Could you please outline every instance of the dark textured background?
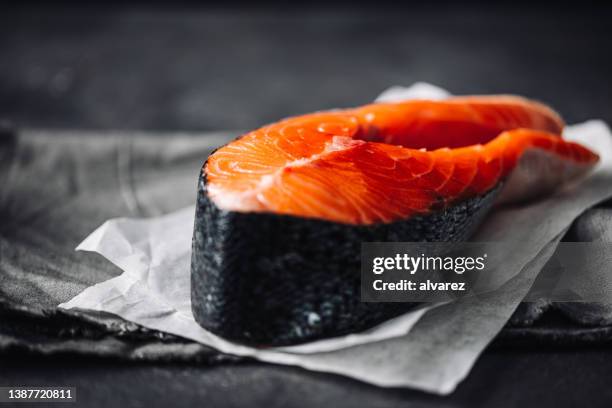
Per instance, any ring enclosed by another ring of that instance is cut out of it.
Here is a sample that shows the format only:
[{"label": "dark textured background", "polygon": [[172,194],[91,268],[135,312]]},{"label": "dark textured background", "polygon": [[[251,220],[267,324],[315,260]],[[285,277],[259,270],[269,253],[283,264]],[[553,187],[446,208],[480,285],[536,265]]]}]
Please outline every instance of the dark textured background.
[{"label": "dark textured background", "polygon": [[[455,93],[513,92],[537,98],[553,104],[571,123],[596,116],[612,122],[611,52],[612,22],[610,8],[549,3],[539,6],[527,3],[493,6],[471,2],[462,6],[450,2],[433,5],[395,9],[385,6],[341,4],[330,7],[320,4],[292,9],[285,5],[228,9],[190,4],[147,7],[142,4],[99,6],[33,4],[0,10],[0,116],[20,127],[54,129],[64,128],[174,130],[211,130],[248,128],[295,113],[367,102],[389,84],[409,84],[419,79],[436,83]],[[307,406],[311,405],[354,406],[520,406],[611,406],[612,351],[605,347],[571,348],[532,347],[520,349],[496,348],[485,353],[468,378],[450,398],[439,398],[408,390],[383,390],[332,375],[310,373],[296,369],[255,364],[206,367],[195,363],[145,363],[147,352],[135,347],[130,363],[119,359],[95,359],[69,354],[47,358],[15,352],[0,354],[0,385],[77,385],[79,400],[90,406],[149,406],[159,404],[222,406]],[[20,234],[9,228],[14,219],[0,218],[3,234]],[[127,344],[108,344],[109,355],[119,348],[125,355]],[[95,342],[102,337],[92,328],[88,335]],[[41,245],[54,245],[41,239]]]},{"label": "dark textured background", "polygon": [[612,97],[609,74],[612,70],[610,50],[611,24],[609,10],[550,3],[537,7],[523,3],[496,6],[451,2],[441,5],[400,8],[344,5],[289,8],[285,5],[256,8],[219,9],[185,5],[175,8],[158,6],[147,9],[142,5],[97,7],[66,6],[60,11],[39,5],[0,13],[0,106],[3,114],[23,125],[39,127],[219,130],[251,128],[290,114],[367,103],[390,84],[410,84],[417,80],[433,82],[455,93],[496,93],[511,92],[541,99],[554,105],[571,122],[596,117],[612,120]]}]

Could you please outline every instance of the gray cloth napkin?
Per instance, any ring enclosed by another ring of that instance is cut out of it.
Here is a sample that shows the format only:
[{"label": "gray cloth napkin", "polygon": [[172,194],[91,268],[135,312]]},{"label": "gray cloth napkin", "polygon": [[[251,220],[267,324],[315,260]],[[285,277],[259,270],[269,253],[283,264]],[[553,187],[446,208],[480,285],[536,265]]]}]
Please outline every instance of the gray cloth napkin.
[{"label": "gray cloth napkin", "polygon": [[[44,353],[73,352],[112,356],[129,359],[217,361],[234,358],[177,337],[145,329],[116,317],[93,312],[57,310],[56,305],[70,299],[89,286],[118,275],[120,271],[102,258],[74,251],[77,244],[105,220],[118,216],[145,217],[163,214],[193,204],[198,171],[209,152],[240,133],[226,132],[193,134],[25,130],[19,133],[0,131],[0,351],[19,349]],[[608,323],[612,314],[605,305],[552,303],[545,301],[522,305],[499,337],[498,344],[588,344],[612,341],[612,330]],[[610,240],[612,236],[612,206],[608,203],[585,213],[573,226],[566,239],[574,241]]]},{"label": "gray cloth napkin", "polygon": [[46,353],[71,351],[140,359],[178,359],[183,358],[218,359],[219,354],[204,346],[192,344],[178,338],[147,330],[113,316],[57,310],[56,305],[71,298],[89,286],[117,275],[121,272],[100,257],[93,257],[74,251],[75,246],[92,230],[106,219],[118,216],[152,216],[181,208],[194,200],[198,169],[211,150],[231,137],[229,133],[210,133],[198,136],[175,134],[162,135],[114,132],[65,132],[23,131],[18,134],[4,131],[0,139],[0,350],[22,349]]}]

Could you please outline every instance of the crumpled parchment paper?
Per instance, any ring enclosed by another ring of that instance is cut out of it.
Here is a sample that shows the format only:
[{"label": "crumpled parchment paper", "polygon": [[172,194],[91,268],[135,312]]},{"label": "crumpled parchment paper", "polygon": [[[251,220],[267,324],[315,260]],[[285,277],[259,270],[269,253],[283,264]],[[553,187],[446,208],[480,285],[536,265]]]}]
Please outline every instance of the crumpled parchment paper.
[{"label": "crumpled parchment paper", "polygon": [[[99,253],[124,271],[122,275],[90,287],[59,307],[90,309],[109,312],[146,327],[182,336],[232,354],[251,357],[266,362],[298,366],[308,369],[339,374],[380,386],[413,388],[439,394],[449,394],[468,373],[481,352],[506,323],[554,251],[557,244],[573,220],[586,209],[612,195],[612,134],[602,121],[590,121],[566,128],[565,137],[585,144],[600,154],[601,162],[591,176],[580,185],[565,189],[546,199],[525,206],[497,209],[490,214],[473,239],[481,242],[506,241],[514,244],[513,255],[497,268],[507,276],[507,282],[495,292],[442,305],[435,305],[400,316],[366,332],[289,347],[272,349],[258,349],[231,343],[206,331],[195,322],[191,313],[189,280],[191,243],[195,207],[190,207],[164,216],[145,219],[113,219],[106,222],[83,241],[76,249]],[[445,98],[449,93],[432,85],[420,83],[408,88],[394,87],[384,92],[379,99],[387,101],[414,98]]]}]

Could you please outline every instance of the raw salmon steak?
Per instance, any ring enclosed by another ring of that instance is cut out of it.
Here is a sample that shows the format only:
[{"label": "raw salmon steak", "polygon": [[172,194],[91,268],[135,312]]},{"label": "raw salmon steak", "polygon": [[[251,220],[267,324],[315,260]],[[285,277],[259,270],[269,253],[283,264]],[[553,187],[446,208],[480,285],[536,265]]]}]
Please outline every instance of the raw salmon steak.
[{"label": "raw salmon steak", "polygon": [[492,205],[534,199],[584,175],[599,161],[597,155],[581,145],[563,140],[561,134],[564,124],[559,115],[546,105],[516,96],[459,96],[440,101],[414,100],[395,103],[378,103],[351,109],[315,113],[289,118],[248,133],[214,152],[202,168],[198,190],[192,261],[192,302],[195,319],[209,331],[237,342],[259,345],[285,345],[362,330],[407,311],[414,305],[405,303],[360,303],[360,273],[359,258],[361,241],[459,241],[468,239]]}]

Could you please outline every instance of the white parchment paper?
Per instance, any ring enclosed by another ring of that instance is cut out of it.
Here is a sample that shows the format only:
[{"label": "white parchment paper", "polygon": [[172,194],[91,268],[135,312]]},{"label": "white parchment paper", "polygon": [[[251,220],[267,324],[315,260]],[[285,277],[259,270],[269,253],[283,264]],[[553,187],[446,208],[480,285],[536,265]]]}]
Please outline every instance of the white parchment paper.
[{"label": "white parchment paper", "polygon": [[[488,217],[473,239],[480,242],[505,241],[513,243],[514,253],[498,266],[508,279],[501,289],[486,295],[441,305],[432,306],[400,316],[366,332],[289,347],[272,349],[257,349],[228,342],[204,330],[194,321],[190,308],[190,269],[191,241],[194,219],[194,206],[164,216],[146,219],[113,219],[104,223],[80,244],[76,250],[97,252],[124,271],[122,275],[90,287],[59,307],[89,309],[113,313],[143,326],[174,334],[200,342],[227,353],[250,357],[266,362],[298,366],[308,369],[339,374],[380,386],[413,388],[440,394],[449,394],[469,372],[480,353],[501,329],[530,288],[535,278],[552,254],[558,242],[573,220],[586,209],[612,195],[612,137],[606,125],[600,121],[591,121],[566,128],[566,138],[583,143],[599,153],[602,160],[592,175],[578,186],[566,189],[551,197],[526,206],[497,209]],[[392,87],[378,98],[387,101],[415,98],[443,98],[449,95],[446,91],[429,84],[419,83],[408,88]]]}]

